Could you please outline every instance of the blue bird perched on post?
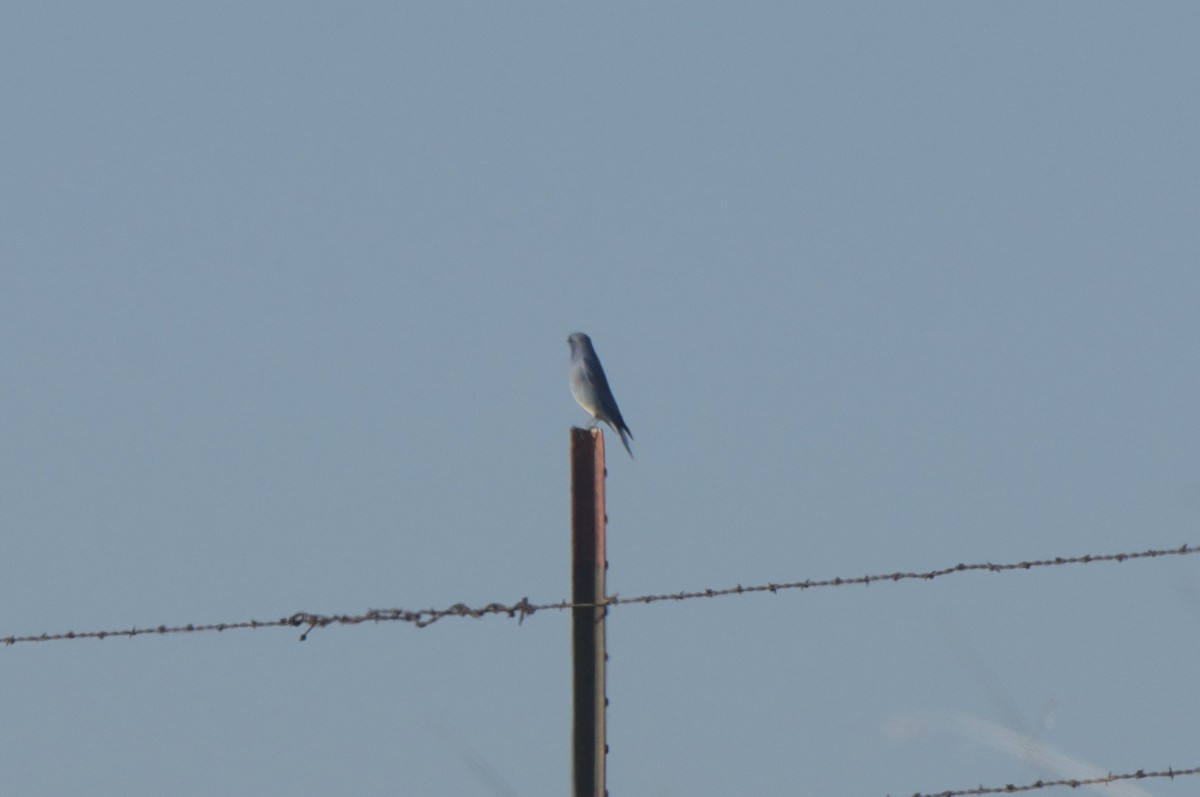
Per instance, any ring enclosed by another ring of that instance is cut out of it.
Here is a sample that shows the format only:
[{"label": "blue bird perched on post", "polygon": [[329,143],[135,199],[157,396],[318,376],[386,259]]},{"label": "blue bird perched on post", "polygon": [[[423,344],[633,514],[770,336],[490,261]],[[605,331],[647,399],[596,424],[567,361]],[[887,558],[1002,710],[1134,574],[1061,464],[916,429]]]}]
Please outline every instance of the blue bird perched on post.
[{"label": "blue bird perched on post", "polygon": [[604,421],[618,434],[629,455],[633,457],[628,440],[633,437],[622,416],[610,389],[603,368],[588,336],[580,331],[569,335],[570,359],[569,379],[571,390],[576,401],[592,418],[592,427],[599,421]]}]

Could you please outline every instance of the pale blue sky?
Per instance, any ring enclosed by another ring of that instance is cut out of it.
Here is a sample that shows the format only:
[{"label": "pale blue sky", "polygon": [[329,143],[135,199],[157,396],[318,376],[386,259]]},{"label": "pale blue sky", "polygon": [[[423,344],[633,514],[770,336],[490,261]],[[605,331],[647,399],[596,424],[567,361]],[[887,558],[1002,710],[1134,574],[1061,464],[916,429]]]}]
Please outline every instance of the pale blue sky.
[{"label": "pale blue sky", "polygon": [[[567,429],[586,420],[567,389],[567,334],[589,332],[635,439],[632,462],[609,436],[610,592],[636,594],[1200,543],[1197,346],[1200,320],[1200,6],[1107,3],[463,4],[9,3],[0,16],[0,636],[517,600],[554,601],[568,596]],[[1172,559],[614,609],[609,626],[609,790],[616,795],[897,794],[1029,781],[1055,773],[999,749],[1000,731],[1034,731],[1051,750],[1108,771],[1197,766],[1200,558]],[[5,793],[28,795],[497,795],[479,761],[517,795],[563,795],[569,788],[569,620],[546,612],[524,621],[451,619],[422,630],[398,624],[319,630],[302,644],[291,629],[32,644],[0,649]],[[1118,795],[1187,794],[1195,783],[1144,782]]]}]

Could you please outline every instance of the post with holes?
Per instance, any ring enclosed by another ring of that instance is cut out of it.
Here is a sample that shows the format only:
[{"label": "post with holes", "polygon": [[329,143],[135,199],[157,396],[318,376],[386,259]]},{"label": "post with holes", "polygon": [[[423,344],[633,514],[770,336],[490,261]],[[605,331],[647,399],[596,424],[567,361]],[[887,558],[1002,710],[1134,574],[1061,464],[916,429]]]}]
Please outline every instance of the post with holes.
[{"label": "post with holes", "polygon": [[573,677],[573,780],[575,797],[605,797],[606,719],[605,667],[607,658],[605,642],[605,573],[607,565],[605,546],[605,465],[603,437],[599,430],[572,428],[570,438],[571,477],[572,573],[572,602],[591,606],[572,609]]}]

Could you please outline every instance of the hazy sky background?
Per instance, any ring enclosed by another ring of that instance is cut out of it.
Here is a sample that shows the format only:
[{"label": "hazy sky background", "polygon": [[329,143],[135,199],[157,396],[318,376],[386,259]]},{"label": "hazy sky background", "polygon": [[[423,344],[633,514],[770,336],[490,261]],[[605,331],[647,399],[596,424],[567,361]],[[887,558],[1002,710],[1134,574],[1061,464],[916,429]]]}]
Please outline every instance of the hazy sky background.
[{"label": "hazy sky background", "polygon": [[[625,595],[1199,544],[1200,6],[1121,3],[351,4],[7,3],[0,18],[0,636],[499,602],[568,596],[568,428],[587,420],[567,390],[567,334],[590,333],[635,440],[632,462],[609,435],[609,591]],[[1034,733],[1046,750],[1112,772],[1199,766],[1200,557],[1177,558],[617,608],[609,616],[609,788],[611,795],[898,794],[1032,781],[1062,773],[1021,751],[1011,734]],[[570,789],[569,616],[542,612],[524,621],[449,619],[422,630],[396,623],[316,630],[303,644],[293,628],[0,647],[2,790],[17,795],[563,795]],[[1195,779],[1107,787],[1109,796],[1194,794]]]}]

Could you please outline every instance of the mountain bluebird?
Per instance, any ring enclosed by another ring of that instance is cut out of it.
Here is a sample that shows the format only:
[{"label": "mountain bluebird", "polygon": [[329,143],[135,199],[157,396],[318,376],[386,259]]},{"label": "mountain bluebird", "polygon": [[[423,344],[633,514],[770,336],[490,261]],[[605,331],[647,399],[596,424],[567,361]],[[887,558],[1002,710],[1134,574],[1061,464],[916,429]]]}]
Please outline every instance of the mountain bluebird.
[{"label": "mountain bluebird", "polygon": [[633,457],[627,438],[632,439],[632,434],[625,423],[610,389],[603,369],[589,337],[585,333],[577,332],[569,335],[568,342],[570,349],[570,364],[569,379],[572,392],[577,403],[592,416],[592,427],[599,421],[604,421],[618,434],[629,455]]}]

